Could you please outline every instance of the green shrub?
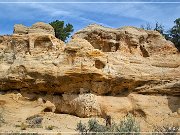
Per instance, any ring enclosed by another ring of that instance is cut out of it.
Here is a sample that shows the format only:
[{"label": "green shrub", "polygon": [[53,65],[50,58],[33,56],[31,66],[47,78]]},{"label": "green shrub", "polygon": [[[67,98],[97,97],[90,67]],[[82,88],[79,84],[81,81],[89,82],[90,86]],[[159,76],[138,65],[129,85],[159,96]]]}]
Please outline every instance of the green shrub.
[{"label": "green shrub", "polygon": [[139,131],[140,133],[140,128],[139,124],[136,123],[134,118],[130,115],[128,115],[124,120],[119,123],[121,124],[117,124],[113,123],[111,125],[107,125],[109,126],[99,124],[97,120],[95,119],[90,119],[87,124],[84,124],[80,121],[77,125],[77,126],[76,130],[80,132],[81,135],[85,135],[90,134],[94,135],[99,134],[97,135],[103,134],[114,135],[133,134],[128,132],[133,132],[134,135],[136,135],[140,134]]},{"label": "green shrub", "polygon": [[84,125],[81,121],[78,123],[77,124],[76,130],[78,131],[83,135],[83,134],[87,134],[88,132],[88,130],[85,124]]},{"label": "green shrub", "polygon": [[154,131],[153,135],[177,135],[179,130],[179,127],[174,125],[168,125],[161,127],[157,127]]},{"label": "green shrub", "polygon": [[104,126],[105,125],[100,125],[96,119],[92,119],[88,121],[88,124],[89,132],[107,132],[108,131],[108,127]]},{"label": "green shrub", "polygon": [[139,134],[140,130],[140,125],[136,122],[134,117],[131,115],[126,116],[128,117],[124,117],[126,118],[122,121],[120,123],[117,127],[116,125],[116,132],[122,132],[121,135],[124,134],[126,134],[127,135],[132,133],[132,131],[134,135],[139,135],[140,133]]},{"label": "green shrub", "polygon": [[42,126],[43,117],[39,115],[34,115],[32,116],[27,118],[26,121],[28,123],[28,127],[33,128],[41,128]]},{"label": "green shrub", "polygon": [[81,135],[86,135],[89,134],[87,135],[92,134],[94,135],[99,134],[97,135],[104,134],[101,132],[108,132],[108,128],[106,126],[102,125],[100,125],[96,119],[92,119],[90,120],[89,120],[87,124],[83,124],[81,121],[77,124],[77,126],[76,130],[80,132]]}]

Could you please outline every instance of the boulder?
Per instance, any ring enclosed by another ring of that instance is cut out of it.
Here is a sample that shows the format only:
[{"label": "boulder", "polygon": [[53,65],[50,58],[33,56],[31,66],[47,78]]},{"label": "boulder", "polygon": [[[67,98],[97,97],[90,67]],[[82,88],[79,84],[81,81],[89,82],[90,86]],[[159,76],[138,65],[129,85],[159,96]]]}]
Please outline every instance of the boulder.
[{"label": "boulder", "polygon": [[14,29],[13,33],[16,34],[28,34],[28,30],[29,28],[21,24],[16,24],[15,26],[14,24]]},{"label": "boulder", "polygon": [[14,32],[12,33],[17,34],[21,34],[19,35],[24,34],[50,34],[54,36],[55,35],[54,28],[49,24],[47,24],[42,22],[38,22],[34,24],[30,27],[27,27],[21,24],[18,24],[14,25]]},{"label": "boulder", "polygon": [[54,28],[49,24],[47,24],[42,22],[38,22],[34,24],[33,24],[31,28],[30,26],[29,33],[41,33],[46,34],[44,33],[49,34],[55,35]]}]

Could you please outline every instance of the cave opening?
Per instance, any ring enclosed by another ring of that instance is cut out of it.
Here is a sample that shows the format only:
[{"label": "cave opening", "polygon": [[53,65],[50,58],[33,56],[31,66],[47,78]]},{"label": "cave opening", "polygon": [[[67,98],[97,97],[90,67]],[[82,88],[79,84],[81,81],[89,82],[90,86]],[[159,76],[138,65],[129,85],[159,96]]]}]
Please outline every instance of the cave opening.
[{"label": "cave opening", "polygon": [[46,108],[42,111],[45,112],[52,112],[52,109],[50,108]]},{"label": "cave opening", "polygon": [[41,50],[48,50],[52,49],[53,44],[52,43],[49,37],[45,36],[41,36],[43,37],[39,37],[35,40],[34,44],[34,48],[41,48]]},{"label": "cave opening", "polygon": [[98,69],[102,69],[106,66],[105,65],[102,61],[98,60],[95,60],[95,67]]}]

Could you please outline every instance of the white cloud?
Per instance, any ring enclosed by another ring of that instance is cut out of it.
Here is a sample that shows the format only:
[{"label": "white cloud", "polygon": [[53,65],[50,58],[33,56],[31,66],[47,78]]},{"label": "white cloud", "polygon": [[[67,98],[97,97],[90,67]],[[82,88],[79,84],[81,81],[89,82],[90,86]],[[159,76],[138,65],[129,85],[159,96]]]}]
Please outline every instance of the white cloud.
[{"label": "white cloud", "polygon": [[[115,17],[123,17],[121,16],[127,17],[134,18],[146,21],[147,22],[153,23],[156,21],[164,22],[167,28],[168,27],[169,27],[175,19],[179,17],[177,13],[180,12],[180,5],[174,4],[168,5],[170,4],[142,4],[144,3],[137,4],[131,3],[133,4],[125,4],[119,3],[121,4],[34,4],[34,7],[36,7],[43,11],[47,12],[52,16],[57,16],[59,15],[73,17],[78,17],[83,20],[83,19],[88,20],[88,18],[84,17],[88,13],[97,14],[98,17],[98,13],[111,15]],[[90,20],[89,21],[96,22],[95,20],[89,19]]]},{"label": "white cloud", "polygon": [[[142,4],[144,3],[138,4],[137,3],[127,4],[122,3],[116,4],[81,4],[79,3],[67,4],[58,3],[60,4],[55,3],[47,4],[38,3],[24,4],[26,3],[20,4],[21,3],[17,4],[0,4],[0,7],[2,12],[0,12],[0,20],[5,19],[9,20],[14,21],[14,24],[18,22],[15,21],[28,20],[36,20],[41,18],[35,18],[39,15],[40,17],[46,14],[47,18],[53,18],[64,17],[66,18],[78,20],[85,24],[94,23],[96,23],[108,26],[114,26],[113,22],[110,23],[105,22],[104,20],[107,19],[106,20],[114,18],[118,19],[124,17],[129,18],[136,20],[142,21],[141,24],[145,22],[155,23],[155,21],[158,21],[167,27],[167,28],[172,26],[173,22],[176,18],[180,17],[178,14],[180,11],[180,4]],[[27,2],[29,1],[33,2],[44,1],[51,1],[49,0],[26,0]],[[70,1],[93,1],[91,0],[67,0]],[[11,1],[15,1],[20,2],[24,0],[8,0]],[[138,1],[136,0],[126,0],[129,1]],[[131,21],[132,25],[134,24],[133,20],[132,22]],[[59,0],[52,0],[55,1],[61,1]],[[101,1],[107,1],[105,0],[98,0]],[[120,22],[114,22],[115,23],[122,23]],[[152,1],[156,1],[158,0],[154,0]],[[104,18],[106,17],[110,17],[108,18]],[[98,18],[102,18],[102,20],[100,19]],[[120,0],[115,0],[118,1]]]}]

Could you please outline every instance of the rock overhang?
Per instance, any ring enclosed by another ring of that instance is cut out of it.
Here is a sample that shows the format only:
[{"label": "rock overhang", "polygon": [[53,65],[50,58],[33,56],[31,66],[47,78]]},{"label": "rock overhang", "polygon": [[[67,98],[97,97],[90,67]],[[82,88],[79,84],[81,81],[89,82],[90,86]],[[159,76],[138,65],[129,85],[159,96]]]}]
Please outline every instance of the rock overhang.
[{"label": "rock overhang", "polygon": [[[179,56],[176,49],[171,42],[165,40],[158,32],[148,31],[133,27],[125,27],[117,29],[107,28],[97,25],[91,25],[75,33],[71,41],[66,44],[55,38],[53,34],[39,32],[39,31],[32,33],[18,33],[17,29],[26,29],[21,25],[19,26],[15,26],[15,33],[11,36],[3,36],[1,44],[2,49],[1,52],[2,57],[1,60],[1,89],[14,89],[14,88],[21,89],[44,91],[56,91],[61,93],[68,92],[72,93],[74,88],[74,93],[78,93],[81,88],[87,89],[87,91],[95,93],[99,95],[104,94],[116,95],[116,94],[120,95],[124,93],[136,92],[145,93],[160,93],[172,95],[179,95],[173,84],[167,87],[166,86],[167,84],[157,88],[156,85],[161,86],[162,81],[166,82],[171,78],[178,81],[180,76],[179,69],[180,64],[178,60]],[[51,29],[50,25],[41,23],[37,23],[31,27],[34,29],[41,29],[44,31]],[[96,48],[93,44],[97,44],[101,46],[100,48]],[[119,47],[115,46],[113,51],[113,47],[118,42]],[[17,82],[16,86],[13,84],[11,88],[11,83]],[[111,47],[105,45],[110,45],[111,42]],[[155,44],[160,43],[160,46]],[[103,51],[102,47],[106,48]]]}]

